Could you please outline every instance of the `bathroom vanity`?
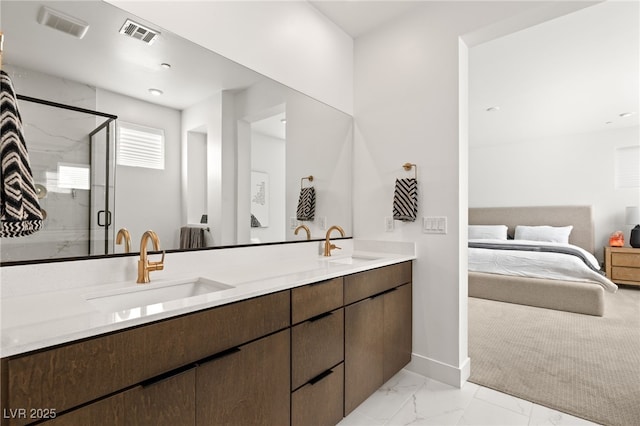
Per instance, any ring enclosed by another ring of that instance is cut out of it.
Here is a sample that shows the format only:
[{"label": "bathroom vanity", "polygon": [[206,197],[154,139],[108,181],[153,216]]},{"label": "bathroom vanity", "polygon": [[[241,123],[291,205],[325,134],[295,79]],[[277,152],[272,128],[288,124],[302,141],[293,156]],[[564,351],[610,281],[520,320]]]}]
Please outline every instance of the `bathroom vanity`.
[{"label": "bathroom vanity", "polygon": [[[250,424],[279,425],[336,424],[411,360],[412,255],[387,255],[373,259],[359,258],[354,254],[325,261],[325,266],[264,279],[218,292],[217,300],[203,296],[193,297],[200,305],[174,310],[161,319],[151,316],[133,326],[124,321],[120,329],[36,349],[3,356],[1,363],[2,381],[2,425],[21,425],[44,420],[44,424],[175,425]],[[257,281],[262,282],[262,290],[256,294]],[[243,286],[247,297],[241,295]]]}]

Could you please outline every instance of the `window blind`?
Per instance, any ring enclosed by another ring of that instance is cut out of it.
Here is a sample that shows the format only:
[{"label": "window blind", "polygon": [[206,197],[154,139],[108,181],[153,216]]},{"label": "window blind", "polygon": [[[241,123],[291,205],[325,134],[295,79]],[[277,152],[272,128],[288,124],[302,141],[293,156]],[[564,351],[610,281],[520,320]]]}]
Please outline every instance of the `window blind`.
[{"label": "window blind", "polygon": [[86,190],[90,189],[90,169],[88,165],[64,163],[58,163],[57,186],[58,188],[73,189],[81,189]]},{"label": "window blind", "polygon": [[164,151],[165,151],[164,131],[160,129],[151,128],[129,123],[120,122],[118,125],[118,147],[116,156],[118,165],[136,167],[141,167],[155,169],[164,169],[165,165]]},{"label": "window blind", "polygon": [[617,148],[615,152],[615,189],[634,188],[640,188],[640,146],[631,146],[629,147],[625,147]]}]

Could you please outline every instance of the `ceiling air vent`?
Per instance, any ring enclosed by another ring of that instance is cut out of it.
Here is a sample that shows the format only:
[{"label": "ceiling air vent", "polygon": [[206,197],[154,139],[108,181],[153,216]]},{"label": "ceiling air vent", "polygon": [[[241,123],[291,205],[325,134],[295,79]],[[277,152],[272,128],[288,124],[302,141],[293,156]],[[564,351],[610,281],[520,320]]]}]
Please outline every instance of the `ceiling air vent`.
[{"label": "ceiling air vent", "polygon": [[37,19],[38,23],[71,35],[80,39],[84,37],[89,27],[89,24],[81,20],[45,6],[42,6],[39,11]]},{"label": "ceiling air vent", "polygon": [[150,45],[155,41],[160,34],[159,32],[151,29],[133,21],[129,19],[127,19],[122,27],[119,32],[123,34],[142,41]]}]

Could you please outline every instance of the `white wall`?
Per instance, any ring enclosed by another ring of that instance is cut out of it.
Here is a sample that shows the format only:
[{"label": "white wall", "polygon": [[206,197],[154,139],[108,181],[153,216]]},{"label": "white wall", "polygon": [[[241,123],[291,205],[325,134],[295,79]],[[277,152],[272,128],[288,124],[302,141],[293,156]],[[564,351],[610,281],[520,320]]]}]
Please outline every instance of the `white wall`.
[{"label": "white wall", "polygon": [[205,132],[189,131],[187,133],[187,160],[186,158],[187,168],[186,172],[187,176],[187,224],[199,224],[203,215],[207,215],[207,203],[208,199],[207,192],[207,135]]},{"label": "white wall", "polygon": [[616,189],[614,181],[614,157],[616,148],[640,144],[640,129],[636,126],[592,133],[565,135],[539,139],[515,141],[511,143],[472,147],[469,151],[469,207],[552,205],[592,205],[594,209],[596,256],[603,261],[603,246],[608,245],[609,234],[618,230],[624,231],[627,242],[631,226],[624,223],[625,206],[640,206],[640,192],[639,188]]},{"label": "white wall", "polygon": [[[253,131],[251,141],[251,171],[266,172],[269,176],[269,223],[267,227],[251,228],[251,237],[253,242],[286,241],[286,196],[285,192],[286,182],[286,141]],[[248,222],[248,218],[244,217],[245,223]]]},{"label": "white wall", "polygon": [[[466,96],[466,46],[458,44],[460,37],[532,7],[531,3],[477,2],[426,2],[424,6],[376,31],[357,39],[355,45],[355,79],[354,216],[355,236],[359,238],[416,241],[418,256],[414,269],[413,359],[410,369],[453,385],[460,385],[468,376],[466,300],[467,291],[466,238],[467,185]],[[408,176],[401,166],[407,161],[419,165],[419,216],[447,216],[449,232],[445,235],[430,235],[421,233],[421,220],[411,223],[397,222],[393,233],[384,233],[384,217],[391,216],[394,178]]]},{"label": "white wall", "polygon": [[353,40],[318,11],[305,1],[197,1],[193,2],[171,1],[152,1],[107,0],[107,2],[130,12],[163,28],[197,43],[219,54],[350,114],[353,112]]},{"label": "white wall", "polygon": [[[179,248],[179,229],[181,221],[181,174],[180,170],[181,148],[180,125],[181,115],[180,111],[146,102],[101,89],[97,89],[97,110],[110,111],[118,116],[118,120],[140,125],[165,130],[165,169],[161,170],[117,165],[116,169],[115,220],[115,230],[124,227],[130,231],[132,240],[131,251],[139,251],[140,238],[146,230],[154,230],[159,236],[162,248]],[[122,246],[116,246],[116,252],[120,251]]]},{"label": "white wall", "polygon": [[221,201],[223,191],[222,178],[223,168],[222,153],[223,149],[222,142],[222,93],[218,93],[182,111],[181,131],[182,175],[182,196],[181,201],[182,211],[181,218],[183,226],[187,223],[188,214],[187,210],[188,178],[187,170],[188,166],[188,148],[189,132],[194,131],[206,133],[207,195],[207,206],[208,222],[214,245],[221,245],[234,242],[228,239],[228,235],[223,236],[223,208],[225,207]]}]

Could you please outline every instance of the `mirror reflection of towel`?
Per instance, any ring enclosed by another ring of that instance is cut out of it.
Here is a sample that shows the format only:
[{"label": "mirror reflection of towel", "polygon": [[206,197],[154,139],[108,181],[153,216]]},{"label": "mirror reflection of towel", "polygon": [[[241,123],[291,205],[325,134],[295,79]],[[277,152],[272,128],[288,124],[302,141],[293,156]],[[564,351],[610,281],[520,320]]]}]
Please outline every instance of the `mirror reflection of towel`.
[{"label": "mirror reflection of towel", "polygon": [[38,201],[23,131],[23,127],[15,93],[10,77],[4,71],[0,70],[1,87],[0,92],[0,107],[2,112],[0,148],[1,164],[0,193],[0,237],[19,237],[29,235],[41,229],[43,218],[43,214]]},{"label": "mirror reflection of towel", "polygon": [[297,208],[297,220],[304,221],[310,221],[314,220],[316,199],[314,187],[307,187],[301,189],[299,200]]},{"label": "mirror reflection of towel", "polygon": [[206,235],[209,231],[208,228],[193,226],[185,226],[180,229],[180,249],[196,248],[200,248],[209,246]]},{"label": "mirror reflection of towel", "polygon": [[415,221],[417,216],[417,179],[413,178],[407,178],[405,179],[396,179],[393,203],[393,219],[403,221]]}]

